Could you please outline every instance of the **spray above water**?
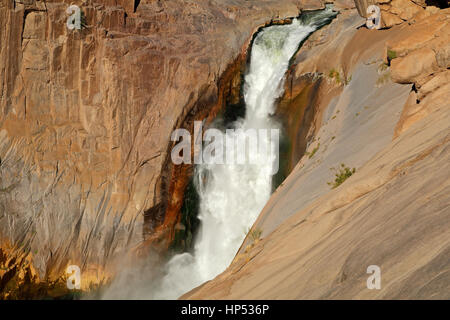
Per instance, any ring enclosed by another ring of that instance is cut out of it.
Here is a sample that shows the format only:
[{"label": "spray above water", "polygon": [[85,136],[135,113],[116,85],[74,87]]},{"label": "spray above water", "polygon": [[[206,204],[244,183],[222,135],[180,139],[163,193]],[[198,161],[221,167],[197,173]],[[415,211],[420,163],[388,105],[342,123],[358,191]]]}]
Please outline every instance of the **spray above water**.
[{"label": "spray above water", "polygon": [[[270,152],[256,164],[202,164],[196,166],[194,179],[200,200],[199,211],[200,225],[193,252],[176,255],[167,263],[165,275],[157,283],[153,282],[139,298],[174,299],[223,272],[233,259],[245,237],[245,233],[252,225],[271,195],[274,159],[278,156],[278,146],[271,143],[271,137],[260,137],[258,143],[267,147]],[[271,26],[263,29],[254,39],[248,73],[245,77],[244,92],[246,107],[245,118],[238,120],[231,125],[236,129],[277,129],[278,125],[271,117],[275,110],[275,101],[283,92],[285,74],[288,68],[290,59],[294,55],[302,41],[315,30],[328,23],[337,14],[328,8],[324,10],[305,14],[288,25]],[[231,131],[224,134],[236,135],[236,131]],[[230,136],[229,140],[235,140],[237,136]]]}]

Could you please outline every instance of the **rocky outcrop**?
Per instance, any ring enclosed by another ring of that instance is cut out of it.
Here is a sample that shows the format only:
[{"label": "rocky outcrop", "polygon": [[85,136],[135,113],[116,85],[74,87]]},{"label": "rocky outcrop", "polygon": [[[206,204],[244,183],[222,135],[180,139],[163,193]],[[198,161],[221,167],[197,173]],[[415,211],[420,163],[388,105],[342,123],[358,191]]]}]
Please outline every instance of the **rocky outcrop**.
[{"label": "rocky outcrop", "polygon": [[406,103],[400,120],[396,128],[394,138],[406,130],[414,123],[429,114],[437,108],[448,105],[450,98],[450,88],[448,80],[448,76],[450,65],[450,8],[428,16],[424,16],[413,24],[403,26],[400,34],[389,40],[386,44],[386,52],[385,61],[389,61],[393,81],[400,83],[412,83],[414,86]]},{"label": "rocky outcrop", "polygon": [[[282,107],[304,114],[309,109],[312,114],[305,123],[305,115],[295,124],[287,123],[290,137],[302,140],[304,151],[296,154],[301,158],[287,178],[274,193],[252,228],[262,234],[261,239],[246,239],[229,268],[214,279],[184,295],[183,299],[394,299],[416,298],[449,299],[450,277],[448,272],[449,238],[449,172],[444,169],[450,159],[449,119],[450,113],[446,44],[449,18],[447,9],[412,17],[398,26],[382,30],[358,28],[364,22],[355,11],[348,10],[307,40],[297,55],[289,75]],[[378,265],[381,271],[381,290],[367,289],[367,267]],[[335,173],[345,171],[339,168],[356,168],[336,185]],[[308,87],[315,83],[315,100],[301,98],[310,95]],[[307,124],[308,133],[297,129]]]},{"label": "rocky outcrop", "polygon": [[[141,246],[145,235],[161,234],[162,246],[167,248],[178,220],[177,211],[184,184],[174,186],[178,177],[172,170],[168,156],[171,132],[194,118],[224,105],[227,86],[235,77],[234,69],[239,67],[252,34],[261,26],[273,20],[296,16],[301,9],[315,9],[323,7],[323,1],[271,0],[253,2],[243,1],[182,1],[169,0],[113,1],[93,0],[73,1],[4,0],[0,5],[0,178],[0,239],[11,247],[32,255],[33,263],[41,279],[57,278],[68,263],[80,265],[86,275],[91,268],[96,279],[102,278],[122,253]],[[79,5],[83,13],[83,30],[69,30],[66,26],[68,4]]]},{"label": "rocky outcrop", "polygon": [[443,9],[449,7],[449,3],[445,0],[441,1],[428,1],[418,0],[414,1],[408,0],[355,0],[355,4],[359,14],[363,17],[368,17],[367,8],[371,5],[377,5],[381,11],[381,23],[382,27],[387,28],[400,24],[405,21],[413,22],[416,19],[421,19],[426,16],[436,13],[441,8]]}]

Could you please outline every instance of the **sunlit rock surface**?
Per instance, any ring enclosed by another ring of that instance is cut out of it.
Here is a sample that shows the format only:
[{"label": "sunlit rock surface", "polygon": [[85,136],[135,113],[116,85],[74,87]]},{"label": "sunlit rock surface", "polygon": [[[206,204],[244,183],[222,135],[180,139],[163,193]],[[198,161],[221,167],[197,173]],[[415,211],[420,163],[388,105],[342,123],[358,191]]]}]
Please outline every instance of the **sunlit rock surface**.
[{"label": "sunlit rock surface", "polygon": [[[64,282],[50,288],[44,281],[37,294],[24,284],[59,278],[69,263],[82,267],[85,287],[109,277],[124,264],[123,253],[134,253],[145,243],[149,247],[167,249],[173,239],[188,178],[187,168],[172,168],[168,156],[171,130],[191,123],[194,118],[212,117],[237,94],[251,36],[263,25],[298,15],[301,9],[323,9],[325,0],[220,0],[62,1],[2,0],[0,6],[0,291],[20,288],[8,298],[64,295]],[[273,194],[254,227],[262,232],[262,239],[246,239],[231,266],[221,275],[183,297],[194,298],[449,298],[449,144],[449,9],[442,10],[449,2],[413,0],[350,1],[335,1],[341,15],[332,24],[313,34],[298,52],[287,75],[285,95],[280,100],[278,115],[286,120],[286,133],[292,146],[285,169],[290,175]],[[85,16],[85,27],[80,32],[66,29],[68,5],[79,4]],[[364,26],[367,5],[375,3],[381,7],[383,30],[367,30]],[[374,264],[382,268],[382,290],[366,290],[367,267]],[[333,189],[334,169],[343,165],[357,170],[346,182]]]},{"label": "sunlit rock surface", "polygon": [[[450,104],[446,65],[450,10],[444,9],[430,15],[424,15],[386,30],[369,30],[359,27],[365,22],[354,11],[341,15],[328,26],[317,32],[303,45],[288,76],[292,89],[286,93],[285,107],[295,112],[299,108],[313,108],[308,124],[310,130],[304,134],[295,123],[288,126],[292,139],[303,139],[306,146],[297,153],[301,158],[288,177],[275,192],[261,213],[253,228],[262,232],[261,240],[247,237],[229,268],[214,279],[184,295],[182,299],[357,299],[390,298],[449,299],[450,275],[448,268],[450,249],[450,173],[448,164],[450,160]],[[367,269],[372,264],[381,268],[381,290],[367,289]],[[355,173],[336,188],[332,188],[336,170],[341,166],[356,168]],[[305,106],[305,99],[300,99],[306,82],[317,83],[315,104]],[[405,63],[401,70],[397,69],[401,60],[411,56],[416,57],[416,64]],[[422,54],[423,48],[432,48],[431,61],[445,61],[429,63]],[[396,74],[411,74],[406,82]],[[388,53],[394,46],[398,56]]]},{"label": "sunlit rock surface", "polygon": [[[223,104],[218,82],[232,81],[223,76],[246,49],[257,28],[273,20],[297,16],[302,8],[315,9],[323,7],[323,1],[272,0],[258,1],[231,0],[207,1],[185,0],[99,1],[34,1],[5,0],[0,2],[0,178],[0,239],[33,255],[33,263],[40,277],[57,277],[68,263],[77,264],[86,272],[89,268],[100,279],[107,275],[103,270],[114,264],[115,257],[135,249],[143,240],[144,214],[147,226],[146,232],[151,235],[158,228],[165,248],[170,242],[178,217],[174,214],[165,216],[171,180],[168,154],[171,130],[181,125],[188,114],[205,112],[217,105]],[[85,17],[85,27],[79,31],[68,31],[66,9],[71,4],[80,5]]]}]

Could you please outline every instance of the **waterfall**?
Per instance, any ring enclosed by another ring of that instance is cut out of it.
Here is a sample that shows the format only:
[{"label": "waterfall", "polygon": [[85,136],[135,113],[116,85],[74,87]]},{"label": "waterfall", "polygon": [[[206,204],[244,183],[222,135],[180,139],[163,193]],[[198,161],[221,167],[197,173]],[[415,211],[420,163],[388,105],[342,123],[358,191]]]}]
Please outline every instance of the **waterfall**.
[{"label": "waterfall", "polygon": [[[223,272],[232,260],[245,237],[245,233],[252,225],[270,197],[273,171],[273,160],[278,150],[271,149],[272,156],[256,165],[250,164],[239,165],[215,164],[206,164],[198,165],[195,170],[197,190],[200,198],[200,209],[199,216],[201,223],[193,253],[185,253],[174,256],[167,265],[167,274],[164,278],[157,298],[176,298],[184,293]],[[233,124],[234,128],[274,129],[279,127],[270,117],[274,111],[274,102],[283,93],[284,79],[291,58],[297,50],[301,42],[311,33],[334,17],[335,13],[329,8],[318,12],[303,15],[301,19],[295,19],[290,25],[278,25],[265,28],[254,39],[248,73],[245,77],[244,92],[246,107],[246,116]],[[271,144],[269,139],[261,143]]]},{"label": "waterfall", "polygon": [[[157,284],[153,283],[146,294],[155,299],[174,299],[224,271],[232,260],[244,239],[246,232],[253,224],[271,195],[274,160],[277,156],[278,150],[271,145],[270,137],[262,137],[263,141],[257,141],[269,147],[270,155],[263,158],[256,164],[196,164],[194,180],[200,201],[199,210],[200,227],[192,253],[184,253],[176,255],[167,263],[164,276]],[[314,31],[331,20],[337,14],[328,8],[324,10],[303,14],[290,24],[269,26],[261,30],[253,41],[249,69],[245,77],[244,96],[246,107],[245,117],[236,121],[231,125],[235,129],[278,129],[278,125],[271,117],[275,110],[275,100],[283,93],[284,79],[290,60],[303,40]],[[225,131],[228,139],[235,140],[237,133]]]}]

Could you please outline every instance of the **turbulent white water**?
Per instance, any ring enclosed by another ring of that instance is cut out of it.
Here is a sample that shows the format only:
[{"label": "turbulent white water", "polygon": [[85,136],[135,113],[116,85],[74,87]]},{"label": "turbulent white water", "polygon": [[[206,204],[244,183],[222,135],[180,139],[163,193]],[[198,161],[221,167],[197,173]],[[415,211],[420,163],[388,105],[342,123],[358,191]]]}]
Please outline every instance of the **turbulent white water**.
[{"label": "turbulent white water", "polygon": [[[185,253],[173,257],[167,267],[167,274],[163,279],[162,284],[156,298],[176,298],[193,288],[223,272],[232,260],[245,236],[245,232],[251,227],[270,196],[272,187],[273,161],[278,152],[272,145],[271,155],[256,165],[234,165],[206,164],[196,166],[197,190],[200,197],[200,213],[201,227],[197,237],[193,254]],[[251,128],[278,128],[270,117],[274,110],[274,102],[282,94],[284,77],[289,65],[289,61],[298,48],[301,41],[333,15],[330,8],[321,12],[305,23],[294,19],[293,24],[267,27],[258,34],[254,41],[251,52],[250,69],[245,78],[244,94],[246,105],[246,117],[234,123],[234,127],[246,129]],[[264,141],[258,141],[270,145],[269,137]]]},{"label": "turbulent white water", "polygon": [[[245,232],[251,227],[270,196],[272,187],[273,161],[278,152],[272,145],[271,155],[256,165],[233,165],[207,164],[196,166],[197,190],[200,197],[200,213],[201,227],[197,237],[193,254],[185,253],[173,257],[168,264],[167,272],[156,298],[176,298],[189,290],[214,277],[225,270],[235,255],[245,236]],[[254,41],[251,52],[250,69],[245,78],[244,94],[246,105],[246,117],[234,123],[234,128],[263,128],[270,129],[278,127],[269,116],[274,113],[274,102],[283,92],[283,80],[291,59],[302,40],[319,27],[334,14],[330,8],[310,17],[309,21],[303,22],[294,19],[293,24],[267,27],[258,34]],[[269,136],[266,141],[258,141],[270,145]]]},{"label": "turbulent white water", "polygon": [[[200,200],[199,218],[201,223],[193,252],[176,255],[167,263],[165,276],[157,284],[152,283],[151,293],[146,292],[154,299],[174,299],[193,288],[213,278],[226,269],[232,260],[244,239],[246,231],[250,228],[263,208],[270,196],[272,188],[273,167],[278,151],[271,142],[268,136],[260,142],[270,146],[270,154],[256,164],[232,165],[207,164],[199,165],[195,168],[196,186]],[[302,15],[302,21],[294,20],[292,24],[268,27],[259,32],[253,43],[249,69],[245,78],[244,95],[246,106],[246,116],[233,124],[234,128],[277,129],[277,124],[269,117],[274,111],[274,102],[282,94],[284,77],[289,65],[289,61],[298,48],[299,44],[312,32],[327,22],[335,15],[330,8],[319,12]]]}]

